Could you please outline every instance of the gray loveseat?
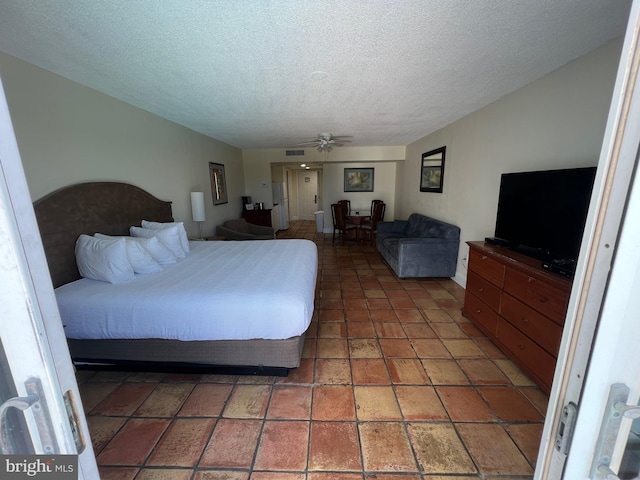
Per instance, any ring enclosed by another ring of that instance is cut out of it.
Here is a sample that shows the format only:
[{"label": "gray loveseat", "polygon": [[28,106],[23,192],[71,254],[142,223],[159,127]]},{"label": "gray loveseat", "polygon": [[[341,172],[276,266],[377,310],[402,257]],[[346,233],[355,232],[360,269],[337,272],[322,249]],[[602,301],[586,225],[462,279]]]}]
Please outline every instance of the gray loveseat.
[{"label": "gray loveseat", "polygon": [[229,240],[269,240],[275,238],[275,230],[271,227],[255,225],[249,223],[244,219],[234,219],[223,222],[225,224],[217,226],[216,231],[218,236],[226,237]]},{"label": "gray loveseat", "polygon": [[456,226],[419,214],[415,213],[410,215],[409,220],[398,220],[391,222],[381,222],[377,224],[376,248],[398,277],[404,278],[411,277],[451,277],[455,275],[459,245],[460,229]]}]

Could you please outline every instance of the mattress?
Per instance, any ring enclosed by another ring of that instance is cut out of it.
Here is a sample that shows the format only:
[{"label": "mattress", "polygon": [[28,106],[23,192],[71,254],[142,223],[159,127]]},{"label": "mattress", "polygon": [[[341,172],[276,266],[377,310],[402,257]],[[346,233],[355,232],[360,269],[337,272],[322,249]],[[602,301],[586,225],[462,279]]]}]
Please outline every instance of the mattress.
[{"label": "mattress", "polygon": [[112,284],[89,279],[81,279],[59,287],[55,291],[62,321],[67,337],[73,339],[131,339],[154,338],[188,341],[205,340],[284,339],[304,334],[309,325],[313,314],[317,264],[317,247],[312,241],[291,239],[267,241],[236,241],[190,242],[190,253],[176,264],[165,266],[162,272],[139,275],[131,282]]}]

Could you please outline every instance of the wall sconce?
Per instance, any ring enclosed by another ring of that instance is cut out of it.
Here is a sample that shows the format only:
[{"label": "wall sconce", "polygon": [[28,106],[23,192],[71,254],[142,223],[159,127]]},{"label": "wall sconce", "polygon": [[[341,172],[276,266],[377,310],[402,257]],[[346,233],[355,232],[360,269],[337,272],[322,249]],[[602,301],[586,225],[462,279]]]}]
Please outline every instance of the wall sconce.
[{"label": "wall sconce", "polygon": [[192,217],[193,221],[198,223],[199,230],[199,234],[198,239],[203,240],[202,229],[202,224],[205,220],[205,213],[204,196],[203,192],[191,192],[191,197]]}]

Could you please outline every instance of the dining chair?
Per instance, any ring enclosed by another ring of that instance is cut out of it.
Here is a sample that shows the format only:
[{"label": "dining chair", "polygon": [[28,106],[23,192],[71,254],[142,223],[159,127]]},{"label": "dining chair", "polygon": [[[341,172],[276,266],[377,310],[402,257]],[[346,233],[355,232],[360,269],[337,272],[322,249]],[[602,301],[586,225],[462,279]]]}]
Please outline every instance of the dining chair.
[{"label": "dining chair", "polygon": [[348,232],[354,231],[354,239],[357,238],[358,225],[353,224],[348,222],[346,218],[347,216],[343,205],[339,203],[336,203],[331,205],[333,224],[333,234],[332,243],[336,242],[335,241],[337,231],[339,236],[342,236],[343,245]]},{"label": "dining chair", "polygon": [[386,204],[381,200],[372,200],[371,205],[371,217],[373,217],[375,205],[380,203],[384,205],[385,205],[385,208],[383,208],[382,215],[382,216],[379,220],[379,221],[383,221],[384,219],[384,212],[385,212]]},{"label": "dining chair", "polygon": [[378,222],[382,221],[384,214],[386,204],[382,202],[377,202],[373,207],[372,215],[370,221],[364,222],[360,225],[359,233],[369,242],[373,243],[373,239],[376,231]]},{"label": "dining chair", "polygon": [[339,200],[338,203],[342,205],[343,205],[345,218],[351,215],[351,213],[350,200]]},{"label": "dining chair", "polygon": [[[381,200],[372,200],[370,210],[370,212],[369,216],[365,216],[363,220],[363,223],[370,223],[372,217],[374,213],[374,208],[376,204],[381,203],[385,203]],[[384,209],[382,213],[383,217],[378,221],[383,221],[384,215]],[[386,208],[386,203],[385,206]]]}]

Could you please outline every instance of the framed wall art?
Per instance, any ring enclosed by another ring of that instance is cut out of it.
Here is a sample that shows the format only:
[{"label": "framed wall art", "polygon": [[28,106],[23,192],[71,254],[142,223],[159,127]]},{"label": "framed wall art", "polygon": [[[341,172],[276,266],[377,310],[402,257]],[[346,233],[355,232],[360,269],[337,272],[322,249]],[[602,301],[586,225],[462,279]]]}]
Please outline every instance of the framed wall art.
[{"label": "framed wall art", "polygon": [[420,184],[420,192],[428,192],[443,193],[443,186],[444,170],[446,146],[444,146],[422,154]]},{"label": "framed wall art", "polygon": [[374,192],[374,168],[344,168],[344,192]]},{"label": "framed wall art", "polygon": [[228,203],[228,196],[226,186],[225,168],[223,164],[219,164],[211,162],[209,164],[210,177],[212,192],[213,204],[216,205]]}]

